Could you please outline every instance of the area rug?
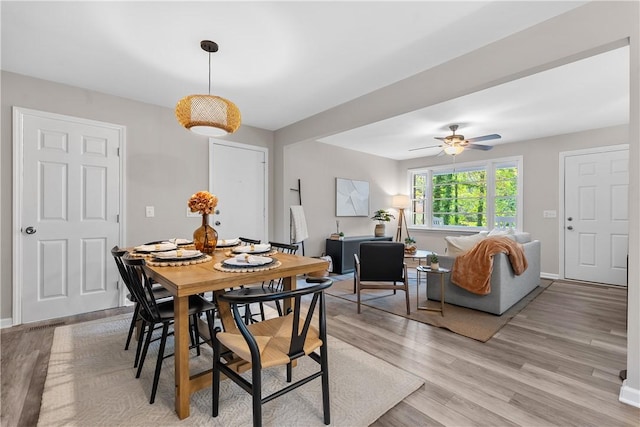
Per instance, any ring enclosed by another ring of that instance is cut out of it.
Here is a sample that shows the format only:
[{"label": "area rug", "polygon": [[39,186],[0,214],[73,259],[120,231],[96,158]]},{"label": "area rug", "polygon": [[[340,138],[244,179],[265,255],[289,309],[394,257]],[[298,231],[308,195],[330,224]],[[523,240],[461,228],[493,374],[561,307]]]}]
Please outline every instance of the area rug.
[{"label": "area rug", "polygon": [[[221,383],[220,415],[216,418],[211,418],[211,391],[209,387],[191,395],[191,417],[180,421],[174,411],[174,357],[164,360],[156,401],[153,405],[148,403],[155,364],[156,348],[151,347],[140,379],[136,379],[133,364],[135,350],[123,351],[130,315],[122,315],[95,321],[59,327],[55,330],[47,376],[42,399],[39,426],[226,426],[250,426],[252,422],[251,399],[247,393],[228,380]],[[333,337],[329,337],[331,420],[333,426],[367,426],[422,385],[423,380],[386,362]],[[318,379],[263,405],[263,426],[323,426],[321,386]],[[271,390],[285,383],[285,367],[280,370],[265,370],[263,374],[264,390]],[[211,349],[207,345],[200,356],[192,355],[190,366],[197,371],[211,367]],[[294,378],[317,369],[318,364],[304,357],[294,370]],[[167,354],[174,350],[168,347]]]},{"label": "area rug", "polygon": [[[434,326],[447,329],[453,332],[485,343],[544,290],[552,282],[541,278],[541,284],[516,304],[500,316],[445,303],[445,313],[443,317],[439,312],[417,310],[415,281],[409,285],[410,305],[411,311],[409,315],[406,314],[406,302],[404,292],[400,291],[393,295],[392,291],[376,290],[363,290],[361,294],[361,305],[384,311]],[[327,294],[356,303],[357,298],[353,291],[353,279],[335,282],[326,292]],[[428,307],[440,308],[440,301],[428,301]],[[424,295],[424,284],[421,288],[421,295]],[[420,300],[422,306],[426,301]],[[357,309],[354,303],[353,311]]]}]

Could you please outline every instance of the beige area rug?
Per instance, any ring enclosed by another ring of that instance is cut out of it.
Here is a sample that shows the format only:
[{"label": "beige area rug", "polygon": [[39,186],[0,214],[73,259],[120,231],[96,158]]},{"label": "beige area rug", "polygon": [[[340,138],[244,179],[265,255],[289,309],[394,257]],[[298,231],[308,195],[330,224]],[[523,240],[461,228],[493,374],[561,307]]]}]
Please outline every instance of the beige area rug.
[{"label": "beige area rug", "polygon": [[[404,292],[398,291],[394,296],[392,291],[382,290],[364,290],[361,294],[361,305],[377,309],[434,326],[447,329],[458,334],[483,342],[487,341],[534,299],[550,284],[551,280],[541,279],[541,285],[535,289],[512,307],[500,316],[445,303],[445,313],[443,317],[439,312],[417,310],[415,278],[409,286],[410,306],[411,311],[409,315],[406,314],[406,302]],[[356,302],[357,298],[353,291],[353,279],[336,282],[325,292],[329,295]],[[424,305],[426,301],[424,284],[420,290],[420,295],[425,298],[420,300],[420,305]],[[428,307],[440,308],[440,301],[428,301]],[[355,303],[352,310],[357,311]]]},{"label": "beige area rug", "polygon": [[[148,402],[150,393],[156,354],[149,354],[140,378],[136,380],[133,365],[135,350],[123,351],[130,315],[122,315],[96,321],[60,327],[55,330],[49,365],[41,407],[39,426],[223,426],[250,426],[252,422],[251,400],[249,394],[230,381],[221,381],[220,416],[211,418],[211,390],[207,387],[191,396],[191,417],[180,422],[174,411],[173,373],[174,357],[164,360],[156,401],[152,406]],[[422,385],[423,380],[386,362],[335,338],[329,336],[331,418],[333,426],[367,426]],[[319,378],[263,406],[263,425],[268,426],[323,426],[322,413],[321,382]],[[274,389],[274,385],[285,384],[285,367],[274,374],[274,370],[266,370],[263,376],[264,389]],[[204,369],[211,367],[211,349],[206,345],[202,355],[198,357],[193,353],[190,366]],[[294,370],[294,378],[316,369],[318,365],[308,358],[303,358]],[[167,354],[173,352],[172,348],[167,348]]]}]

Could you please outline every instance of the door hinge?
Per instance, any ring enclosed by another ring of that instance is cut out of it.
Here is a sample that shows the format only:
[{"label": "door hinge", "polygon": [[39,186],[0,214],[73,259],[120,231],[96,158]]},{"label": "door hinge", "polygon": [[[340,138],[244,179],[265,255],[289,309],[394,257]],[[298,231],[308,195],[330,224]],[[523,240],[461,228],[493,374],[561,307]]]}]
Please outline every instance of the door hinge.
[{"label": "door hinge", "polygon": [[119,223],[120,221],[119,214],[117,214],[116,217],[116,222]]},{"label": "door hinge", "polygon": [[120,288],[119,283],[121,282],[117,281],[116,282],[116,287],[119,291]]},{"label": "door hinge", "polygon": [[120,147],[118,147],[117,150],[117,155],[119,158],[120,154]]}]

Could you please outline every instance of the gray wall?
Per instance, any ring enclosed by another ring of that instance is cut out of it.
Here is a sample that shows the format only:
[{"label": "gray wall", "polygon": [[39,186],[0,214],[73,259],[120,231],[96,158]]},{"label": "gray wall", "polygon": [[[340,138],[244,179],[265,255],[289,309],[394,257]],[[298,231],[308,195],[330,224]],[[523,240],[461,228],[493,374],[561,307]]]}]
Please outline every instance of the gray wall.
[{"label": "gray wall", "polygon": [[[127,232],[123,246],[157,239],[158,236],[190,236],[200,223],[200,218],[186,217],[187,199],[196,191],[208,188],[208,141],[206,137],[198,136],[180,127],[176,120],[172,109],[157,106],[7,72],[1,72],[1,137],[0,158],[1,166],[0,195],[2,208],[0,225],[2,238],[0,242],[2,265],[0,272],[0,319],[6,319],[12,316],[12,176],[12,106],[56,113],[117,124],[126,126],[126,171],[125,175],[126,195],[126,210],[124,217]],[[273,154],[273,132],[242,125],[236,134],[228,135],[225,139],[269,148],[269,152]],[[155,206],[155,218],[145,218],[145,206]],[[270,211],[269,218],[274,217]]]}]

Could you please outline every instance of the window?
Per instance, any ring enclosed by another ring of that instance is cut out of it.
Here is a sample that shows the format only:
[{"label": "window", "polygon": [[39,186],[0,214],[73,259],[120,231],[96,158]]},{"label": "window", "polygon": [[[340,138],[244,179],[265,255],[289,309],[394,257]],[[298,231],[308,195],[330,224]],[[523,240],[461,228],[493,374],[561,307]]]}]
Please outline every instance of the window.
[{"label": "window", "polygon": [[509,227],[518,228],[521,224],[521,210],[522,157],[512,158],[410,170],[412,204],[409,223],[414,226],[429,228],[464,229],[490,229],[494,227]]}]

